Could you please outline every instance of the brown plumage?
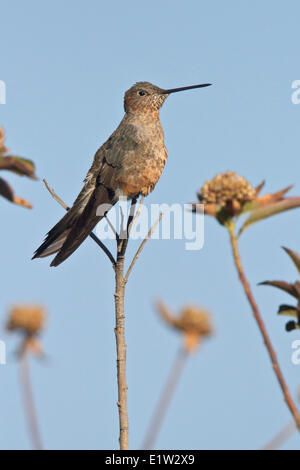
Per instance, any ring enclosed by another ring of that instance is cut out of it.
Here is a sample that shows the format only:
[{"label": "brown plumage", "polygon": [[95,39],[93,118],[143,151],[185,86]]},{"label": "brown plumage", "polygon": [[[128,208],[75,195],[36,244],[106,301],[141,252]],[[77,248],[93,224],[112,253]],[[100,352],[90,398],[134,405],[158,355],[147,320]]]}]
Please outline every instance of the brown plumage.
[{"label": "brown plumage", "polygon": [[164,144],[164,136],[159,117],[159,110],[169,94],[186,89],[206,86],[210,84],[199,85],[169,90],[164,90],[148,82],[138,82],[125,93],[124,102],[125,114],[119,126],[110,137],[95,154],[94,161],[85,179],[83,188],[71,208],[65,215],[49,232],[44,242],[36,251],[33,258],[41,258],[57,253],[50,266],[57,266],[72,254],[91,232],[95,226],[118,200],[121,195],[126,196],[129,200],[141,195],[146,196],[153,190],[160,177],[167,159],[167,151]]}]

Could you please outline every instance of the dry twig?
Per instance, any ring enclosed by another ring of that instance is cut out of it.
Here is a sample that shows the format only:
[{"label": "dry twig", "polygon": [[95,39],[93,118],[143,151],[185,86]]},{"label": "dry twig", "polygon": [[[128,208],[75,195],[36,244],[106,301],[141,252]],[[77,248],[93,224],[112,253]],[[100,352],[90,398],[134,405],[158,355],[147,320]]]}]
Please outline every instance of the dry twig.
[{"label": "dry twig", "polygon": [[275,450],[281,447],[285,442],[297,429],[294,419],[293,419],[282,429],[266,444],[260,449],[262,450]]},{"label": "dry twig", "polygon": [[[125,276],[124,275],[124,267],[125,255],[128,243],[130,231],[140,214],[143,201],[143,197],[135,215],[135,207],[137,199],[132,200],[129,214],[126,226],[126,234],[123,233],[124,219],[124,214],[120,207],[121,217],[121,231],[120,236],[107,218],[105,218],[116,236],[117,250],[116,260],[111,253],[101,240],[92,232],[90,236],[104,252],[110,260],[115,272],[115,291],[114,295],[115,301],[115,330],[117,357],[118,402],[120,433],[119,442],[121,451],[129,449],[129,426],[128,421],[127,398],[126,361],[125,321],[124,303],[125,293],[125,287],[130,273],[137,259],[145,244],[150,237],[161,218],[162,214],[149,231],[146,237],[141,244]],[[67,210],[70,208],[62,201],[48,184],[46,180],[44,180],[45,185],[52,196],[59,204]]]},{"label": "dry twig", "polygon": [[36,410],[34,402],[33,392],[31,384],[30,372],[29,363],[28,353],[26,350],[19,360],[20,374],[20,378],[21,386],[23,397],[24,409],[27,417],[27,421],[32,442],[33,448],[36,450],[42,450],[43,448],[38,422]]},{"label": "dry twig", "polygon": [[175,391],[187,360],[189,354],[184,348],[180,348],[176,356],[168,378],[158,403],[155,410],[152,418],[147,432],[142,445],[142,449],[146,449],[151,450],[153,447],[160,430],[166,413],[170,404]]},{"label": "dry twig", "polygon": [[229,233],[234,261],[238,274],[240,280],[242,284],[247,298],[253,311],[253,315],[259,328],[269,355],[274,371],[284,396],[287,405],[293,417],[299,431],[300,429],[300,416],[290,393],[289,388],[285,380],[277,359],[276,353],[273,347],[268,333],[255,300],[249,283],[245,275],[240,256],[238,248],[238,240],[235,234],[235,225],[232,220],[227,226]]}]

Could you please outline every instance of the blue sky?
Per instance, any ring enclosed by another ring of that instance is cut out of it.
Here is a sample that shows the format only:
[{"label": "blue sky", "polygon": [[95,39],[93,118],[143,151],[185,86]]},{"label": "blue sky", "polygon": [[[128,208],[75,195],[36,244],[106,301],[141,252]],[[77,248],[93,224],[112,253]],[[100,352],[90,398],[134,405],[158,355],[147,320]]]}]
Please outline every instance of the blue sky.
[{"label": "blue sky", "polygon": [[[291,83],[299,78],[299,2],[219,1],[109,2],[75,0],[25,1],[2,2],[0,79],[7,85],[7,105],[0,105],[0,123],[7,131],[7,144],[15,153],[34,159],[40,179],[45,177],[68,204],[76,197],[96,150],[116,127],[123,115],[123,93],[136,81],[145,80],[166,88],[205,82],[213,82],[213,87],[169,96],[161,112],[169,158],[163,176],[146,203],[184,203],[195,199],[195,193],[206,180],[227,169],[240,173],[255,185],[266,179],[266,191],[274,191],[293,183],[292,195],[300,195],[299,123],[300,105],[291,104]],[[132,448],[138,449],[167,374],[180,343],[180,337],[161,323],[153,309],[153,300],[161,296],[176,312],[185,301],[202,305],[213,313],[216,333],[188,363],[157,442],[157,448],[176,449],[256,449],[291,419],[272,370],[270,362],[233,267],[227,233],[212,219],[206,219],[204,248],[197,252],[184,251],[184,241],[153,240],[147,244],[127,286],[126,310],[127,322],[129,409]],[[49,358],[48,365],[32,360],[32,374],[43,439],[48,449],[117,448],[118,431],[113,298],[114,278],[109,262],[90,239],[64,264],[56,269],[49,268],[49,260],[30,261],[33,252],[64,211],[50,197],[42,183],[7,175],[18,193],[32,202],[35,209],[28,211],[1,200],[2,223],[0,256],[2,271],[0,306],[0,322],[4,325],[7,309],[15,302],[42,302],[49,312],[48,328],[42,339]],[[284,293],[256,285],[262,280],[276,278],[294,281],[298,275],[280,245],[300,251],[299,211],[295,210],[252,227],[243,236],[240,246],[245,267],[292,393],[296,397],[300,368],[291,363],[291,342],[299,337],[299,332],[284,332],[285,320],[276,316],[277,305],[291,301]],[[21,402],[14,352],[17,344],[2,328],[0,338],[7,342],[8,364],[0,367],[1,392],[0,409],[0,448],[30,448]],[[295,434],[285,445],[286,449],[300,448],[299,435]],[[137,244],[132,241],[127,254],[133,254]]]}]

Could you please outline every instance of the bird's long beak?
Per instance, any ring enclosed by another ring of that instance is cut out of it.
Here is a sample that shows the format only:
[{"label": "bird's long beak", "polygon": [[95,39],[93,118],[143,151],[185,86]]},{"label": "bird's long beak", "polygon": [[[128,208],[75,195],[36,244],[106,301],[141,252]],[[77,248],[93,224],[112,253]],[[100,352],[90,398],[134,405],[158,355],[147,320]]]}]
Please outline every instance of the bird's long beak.
[{"label": "bird's long beak", "polygon": [[192,89],[205,87],[213,85],[211,83],[207,83],[205,84],[201,84],[189,86],[177,88],[165,90],[163,90],[162,94],[169,94],[186,90]]}]

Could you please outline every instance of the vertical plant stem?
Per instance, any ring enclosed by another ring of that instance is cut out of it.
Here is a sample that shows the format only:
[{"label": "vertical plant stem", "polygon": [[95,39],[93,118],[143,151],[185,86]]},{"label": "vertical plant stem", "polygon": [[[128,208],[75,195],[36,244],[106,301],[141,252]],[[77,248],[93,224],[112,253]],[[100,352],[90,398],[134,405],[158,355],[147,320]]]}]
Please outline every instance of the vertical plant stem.
[{"label": "vertical plant stem", "polygon": [[124,278],[124,263],[126,250],[128,243],[130,228],[130,226],[134,218],[134,212],[136,201],[135,197],[131,202],[130,212],[128,217],[126,229],[126,234],[125,238],[117,237],[117,257],[115,267],[115,312],[116,324],[115,329],[117,356],[117,368],[118,398],[119,422],[120,431],[119,442],[121,450],[129,450],[129,425],[127,403],[127,390],[126,367],[126,352],[125,329],[125,317],[124,302],[126,282]]},{"label": "vertical plant stem", "polygon": [[180,348],[176,356],[173,364],[168,378],[160,398],[150,422],[150,424],[142,445],[142,449],[152,449],[157,438],[167,411],[185,365],[187,360],[188,354],[184,349]]},{"label": "vertical plant stem", "polygon": [[39,429],[37,414],[34,401],[32,386],[31,382],[28,352],[25,350],[22,357],[19,360],[20,375],[21,387],[23,399],[23,403],[25,414],[32,443],[33,449],[38,450],[42,450],[43,448],[42,441]]},{"label": "vertical plant stem", "polygon": [[288,438],[294,433],[297,428],[294,419],[293,419],[282,429],[265,445],[260,449],[263,450],[275,450],[281,447]]},{"label": "vertical plant stem", "polygon": [[126,369],[126,353],[125,330],[124,296],[125,294],[124,267],[124,255],[118,252],[115,271],[115,314],[116,322],[115,331],[117,355],[117,371],[118,393],[118,404],[120,431],[119,442],[121,450],[127,450],[129,447],[129,429],[127,403],[127,392]]},{"label": "vertical plant stem", "polygon": [[[129,238],[129,233],[140,214],[144,198],[142,197],[138,208],[135,215],[134,215],[137,198],[133,198],[131,202],[130,212],[128,217],[125,237],[123,237],[123,224],[119,235],[108,219],[107,220],[116,237],[117,247],[117,257],[116,261],[108,248],[104,244],[92,231],[90,236],[104,252],[111,262],[115,275],[115,329],[117,356],[117,371],[118,393],[119,427],[120,431],[119,441],[121,450],[129,449],[129,426],[128,421],[127,398],[126,363],[125,321],[124,302],[125,292],[125,288],[129,275],[145,244],[150,237],[162,217],[161,213],[158,219],[152,227],[138,249],[125,276],[124,275],[124,260]],[[48,184],[46,180],[43,180],[48,190],[54,199],[63,207],[68,211],[69,208]],[[121,212],[122,224],[123,222],[123,213]]]},{"label": "vertical plant stem", "polygon": [[279,365],[275,351],[273,347],[268,333],[251,290],[250,285],[245,275],[240,256],[238,248],[238,242],[237,237],[235,234],[235,225],[232,221],[227,227],[230,235],[230,239],[234,261],[238,274],[240,280],[243,286],[247,298],[253,311],[253,315],[255,319],[262,336],[270,358],[273,368],[282,391],[287,405],[294,418],[298,430],[300,430],[300,416],[296,406],[292,398],[287,384],[286,383]]}]

